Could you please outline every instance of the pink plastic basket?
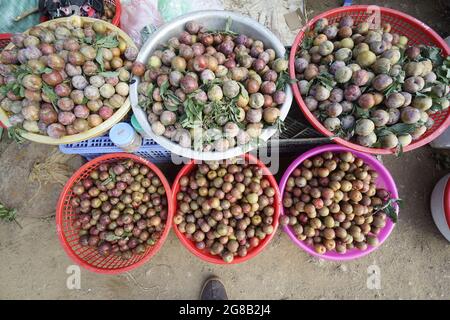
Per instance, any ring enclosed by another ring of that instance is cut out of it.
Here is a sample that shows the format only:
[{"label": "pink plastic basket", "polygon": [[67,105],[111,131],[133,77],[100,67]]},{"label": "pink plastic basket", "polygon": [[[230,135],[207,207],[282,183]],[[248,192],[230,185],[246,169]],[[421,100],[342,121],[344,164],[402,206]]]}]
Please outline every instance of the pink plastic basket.
[{"label": "pink plastic basket", "polygon": [[[374,170],[378,172],[379,176],[377,182],[377,186],[385,188],[386,190],[390,192],[393,198],[398,198],[398,192],[394,181],[388,170],[374,157],[342,146],[329,144],[331,145],[328,145],[317,147],[308,151],[300,156],[288,167],[281,180],[279,186],[282,197],[284,197],[284,192],[287,181],[292,173],[304,160],[327,151],[336,152],[350,152],[360,158]],[[327,260],[342,261],[357,259],[367,255],[375,250],[388,238],[394,227],[394,223],[389,219],[388,219],[385,226],[378,235],[379,245],[375,247],[370,245],[366,250],[363,251],[356,248],[348,251],[344,254],[340,254],[334,251],[328,252],[322,255],[315,252],[313,248],[307,245],[302,241],[297,238],[289,226],[285,226],[284,230],[295,244],[313,256]],[[284,207],[282,206],[281,214],[284,214]]]}]

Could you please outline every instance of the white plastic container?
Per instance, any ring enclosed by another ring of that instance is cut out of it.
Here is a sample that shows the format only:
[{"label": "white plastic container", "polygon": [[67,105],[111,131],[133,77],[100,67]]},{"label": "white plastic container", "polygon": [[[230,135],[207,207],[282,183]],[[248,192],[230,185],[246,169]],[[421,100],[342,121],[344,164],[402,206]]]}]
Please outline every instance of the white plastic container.
[{"label": "white plastic container", "polygon": [[114,144],[126,152],[131,153],[136,152],[140,147],[142,143],[142,137],[136,132],[132,126],[127,123],[122,122],[117,124],[111,129],[109,133],[109,137]]},{"label": "white plastic container", "polygon": [[450,174],[447,174],[437,183],[432,193],[430,203],[432,215],[434,221],[437,227],[444,237],[450,242]]},{"label": "white plastic container", "polygon": [[450,149],[450,128],[447,128],[445,131],[431,142],[430,143],[431,147],[438,149]]}]

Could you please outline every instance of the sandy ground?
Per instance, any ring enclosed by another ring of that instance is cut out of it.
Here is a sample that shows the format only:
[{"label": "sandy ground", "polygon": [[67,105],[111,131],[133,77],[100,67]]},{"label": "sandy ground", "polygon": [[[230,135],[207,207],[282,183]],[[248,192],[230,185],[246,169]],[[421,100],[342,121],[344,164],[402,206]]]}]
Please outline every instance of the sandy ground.
[{"label": "sandy ground", "polygon": [[[393,174],[405,205],[401,211],[399,221],[391,236],[378,251],[362,259],[344,263],[334,263],[312,258],[295,246],[283,232],[278,231],[270,245],[258,256],[243,264],[235,266],[216,266],[202,262],[187,251],[172,232],[160,252],[147,264],[131,272],[116,276],[100,275],[81,270],[81,288],[77,290],[68,290],[66,283],[68,277],[67,268],[73,264],[61,247],[56,236],[54,210],[57,199],[62,186],[58,184],[43,185],[39,190],[37,183],[28,183],[29,172],[36,161],[43,161],[54,148],[29,143],[19,147],[4,138],[0,145],[0,200],[8,206],[18,208],[18,219],[23,229],[13,223],[0,222],[0,299],[197,299],[203,281],[211,275],[219,275],[226,284],[229,298],[237,299],[450,299],[450,244],[440,235],[431,218],[429,206],[429,198],[434,185],[446,172],[438,169],[432,157],[432,150],[428,147],[405,154],[400,159],[393,157],[384,157],[383,161]],[[449,32],[448,23],[442,16],[444,9],[437,3],[431,6],[429,1],[404,1],[377,1],[413,14],[436,28],[444,34]],[[368,273],[374,266],[380,269],[380,289],[368,289]],[[310,1],[314,13],[336,6],[338,1]],[[246,12],[249,1],[225,1],[227,5],[237,6],[241,2],[239,10]],[[82,162],[81,157],[74,157],[67,162],[75,170]],[[173,176],[174,170],[162,167],[166,174]]]}]

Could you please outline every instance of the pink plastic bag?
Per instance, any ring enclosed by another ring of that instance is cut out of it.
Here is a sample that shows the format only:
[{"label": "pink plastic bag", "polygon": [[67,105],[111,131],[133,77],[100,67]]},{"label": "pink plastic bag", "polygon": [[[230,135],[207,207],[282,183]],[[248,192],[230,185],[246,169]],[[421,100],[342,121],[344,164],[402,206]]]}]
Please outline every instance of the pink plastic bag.
[{"label": "pink plastic bag", "polygon": [[122,5],[121,22],[121,29],[125,31],[132,39],[138,47],[142,46],[149,35],[164,23],[157,9],[157,1],[149,0],[130,0],[132,1],[126,2]]}]

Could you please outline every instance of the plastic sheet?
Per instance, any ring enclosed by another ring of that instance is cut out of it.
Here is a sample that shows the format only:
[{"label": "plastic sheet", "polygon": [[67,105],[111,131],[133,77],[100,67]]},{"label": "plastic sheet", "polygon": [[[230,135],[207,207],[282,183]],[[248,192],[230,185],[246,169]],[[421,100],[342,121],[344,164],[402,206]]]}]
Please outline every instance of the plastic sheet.
[{"label": "plastic sheet", "polygon": [[197,0],[193,1],[185,0],[158,0],[158,9],[166,23],[181,15],[191,12],[203,10],[222,10],[224,9],[222,0]]},{"label": "plastic sheet", "polygon": [[132,0],[122,3],[121,24],[121,29],[125,31],[132,39],[139,48],[142,45],[151,33],[152,33],[164,23],[161,16],[157,9],[157,0]]}]

